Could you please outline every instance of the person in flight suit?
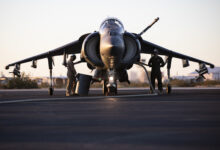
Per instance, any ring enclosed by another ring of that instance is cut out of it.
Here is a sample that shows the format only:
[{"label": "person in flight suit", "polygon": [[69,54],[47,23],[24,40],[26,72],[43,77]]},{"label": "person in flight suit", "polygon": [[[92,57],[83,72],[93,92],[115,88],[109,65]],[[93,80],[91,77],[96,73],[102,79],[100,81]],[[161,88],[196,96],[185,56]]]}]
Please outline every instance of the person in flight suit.
[{"label": "person in flight suit", "polygon": [[[161,93],[163,91],[162,82],[162,77],[160,67],[163,67],[165,64],[163,60],[159,55],[158,57],[158,51],[156,48],[154,51],[154,54],[150,59],[148,63],[148,66],[151,67],[152,67],[151,72],[151,82],[154,89],[155,89],[155,79],[157,79],[158,85],[158,89]],[[151,91],[152,93],[152,88]]]},{"label": "person in flight suit", "polygon": [[74,89],[74,88],[76,84],[76,75],[77,73],[75,69],[73,61],[77,58],[76,57],[75,55],[72,55],[68,61],[67,64],[67,78],[68,76],[66,91],[66,96],[71,96],[71,91],[73,92],[72,96],[73,95],[75,94]]}]

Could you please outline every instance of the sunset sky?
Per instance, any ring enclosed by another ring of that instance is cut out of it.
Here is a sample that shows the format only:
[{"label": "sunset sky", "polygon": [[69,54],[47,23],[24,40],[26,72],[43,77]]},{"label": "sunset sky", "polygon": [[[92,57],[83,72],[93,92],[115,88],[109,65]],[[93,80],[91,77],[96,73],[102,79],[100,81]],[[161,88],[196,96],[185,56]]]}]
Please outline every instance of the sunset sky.
[{"label": "sunset sky", "polygon": [[[121,20],[124,25],[126,31],[139,33],[157,17],[161,18],[154,26],[142,36],[144,39],[174,51],[204,60],[212,63],[220,67],[220,0],[186,0],[182,1],[178,0],[113,0],[109,1],[97,0],[11,0],[0,0],[0,71],[7,75],[13,68],[7,71],[4,68],[7,64],[48,51],[78,39],[83,34],[98,31],[101,23],[106,17],[115,17]],[[24,71],[32,76],[48,76],[49,74],[47,59],[38,61],[38,69],[31,68],[31,63],[27,63],[21,66],[21,71]],[[173,75],[185,75],[193,71],[198,68],[198,64],[191,62],[191,66],[187,68],[182,68],[182,61],[174,58],[171,73]],[[54,58],[55,64],[54,72],[55,76],[66,75],[66,69],[62,64],[62,56]],[[84,65],[77,65],[77,72],[91,73]],[[141,55],[148,60],[150,56]]]}]

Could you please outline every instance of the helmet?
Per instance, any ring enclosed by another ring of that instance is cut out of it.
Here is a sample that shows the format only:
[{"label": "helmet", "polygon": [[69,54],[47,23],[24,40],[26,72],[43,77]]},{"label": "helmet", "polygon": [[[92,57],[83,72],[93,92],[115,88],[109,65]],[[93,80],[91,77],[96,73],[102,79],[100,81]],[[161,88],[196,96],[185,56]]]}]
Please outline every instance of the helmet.
[{"label": "helmet", "polygon": [[70,56],[72,57],[70,58],[73,58],[74,61],[76,59],[76,55],[74,54]]},{"label": "helmet", "polygon": [[158,50],[156,49],[154,49],[153,53],[156,54],[158,54]]}]

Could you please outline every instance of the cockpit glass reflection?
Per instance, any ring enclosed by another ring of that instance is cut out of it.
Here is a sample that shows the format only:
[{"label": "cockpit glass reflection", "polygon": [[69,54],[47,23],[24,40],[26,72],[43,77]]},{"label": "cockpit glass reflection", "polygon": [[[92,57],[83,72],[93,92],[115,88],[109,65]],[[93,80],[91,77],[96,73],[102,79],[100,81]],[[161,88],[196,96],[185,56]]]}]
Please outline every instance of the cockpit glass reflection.
[{"label": "cockpit glass reflection", "polygon": [[111,30],[109,31],[113,34],[116,34],[118,31],[118,33],[122,33],[124,32],[124,28],[122,23],[117,19],[113,18],[108,18],[110,19],[106,19],[105,22],[104,20],[100,27],[100,31],[103,32],[106,30]]}]

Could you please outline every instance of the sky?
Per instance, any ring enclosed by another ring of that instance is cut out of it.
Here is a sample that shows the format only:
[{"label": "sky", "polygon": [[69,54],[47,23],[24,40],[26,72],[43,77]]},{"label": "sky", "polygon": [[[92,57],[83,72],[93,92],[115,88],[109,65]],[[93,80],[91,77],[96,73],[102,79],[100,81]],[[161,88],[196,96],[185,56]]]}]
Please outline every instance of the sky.
[{"label": "sky", "polygon": [[[174,51],[210,62],[216,66],[220,66],[220,1],[218,0],[138,0],[113,0],[109,1],[97,0],[11,0],[0,0],[0,71],[8,76],[10,71],[14,69],[12,67],[9,71],[4,69],[7,64],[29,57],[46,52],[55,48],[76,40],[83,34],[98,31],[101,23],[106,17],[115,17],[121,20],[124,25],[126,31],[130,32],[139,33],[157,17],[161,19],[148,31],[141,37],[144,39]],[[32,76],[48,76],[49,74],[47,59],[38,61],[38,69],[31,68],[31,63],[21,64],[21,70]],[[198,64],[190,61],[190,67],[182,68],[182,60],[174,58],[171,70],[171,75],[186,75],[198,68]],[[55,76],[66,76],[66,69],[62,64],[62,56],[54,58],[55,62],[55,66],[53,70]],[[76,65],[77,71],[82,73],[91,74],[91,71],[87,69],[86,65]],[[145,54],[140,56],[148,61],[150,56]],[[138,69],[134,67],[132,70]],[[165,66],[162,70],[165,71]]]}]

